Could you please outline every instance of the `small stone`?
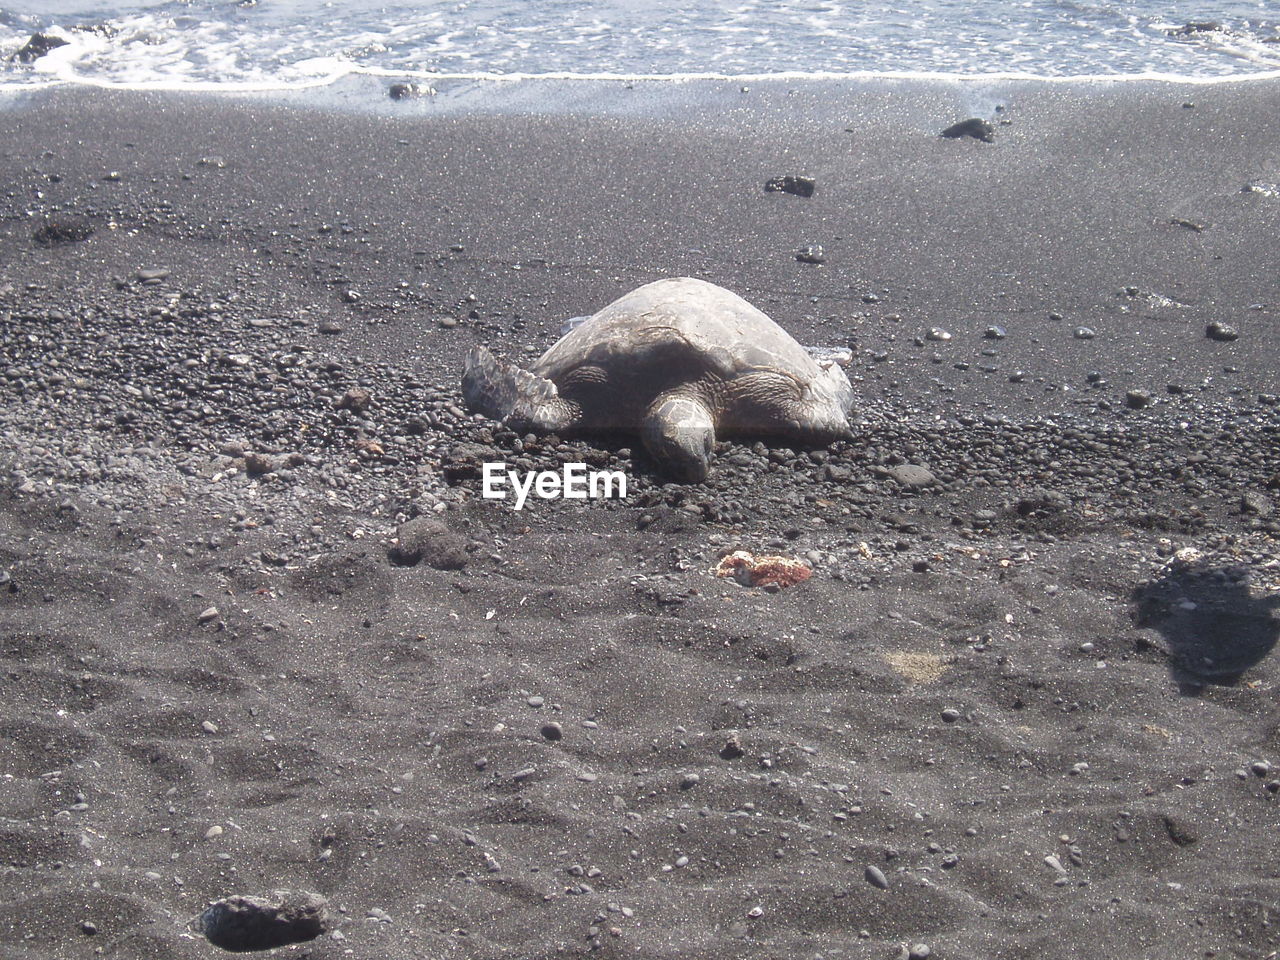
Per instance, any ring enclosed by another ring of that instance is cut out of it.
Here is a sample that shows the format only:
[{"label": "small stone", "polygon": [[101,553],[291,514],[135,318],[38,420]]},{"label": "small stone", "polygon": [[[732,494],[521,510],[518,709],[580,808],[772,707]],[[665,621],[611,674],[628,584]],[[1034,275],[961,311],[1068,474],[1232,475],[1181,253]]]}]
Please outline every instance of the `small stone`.
[{"label": "small stone", "polygon": [[738,759],[745,755],[738,732],[734,731],[729,734],[725,743],[719,752],[722,759],[729,760]]},{"label": "small stone", "polygon": [[1092,328],[1085,326],[1078,326],[1073,331],[1073,338],[1084,340],[1089,340],[1096,337],[1096,331]]},{"label": "small stone", "polygon": [[223,835],[225,829],[220,825],[212,825],[204,832],[204,839],[209,840],[215,839]]},{"label": "small stone", "polygon": [[1266,517],[1271,515],[1274,508],[1269,498],[1261,492],[1250,490],[1243,493],[1240,498],[1240,509],[1242,513],[1254,515],[1260,517]]},{"label": "small stone", "polygon": [[335,404],[335,409],[348,409],[358,413],[363,412],[368,409],[373,399],[370,391],[361,387],[351,387]]},{"label": "small stone", "polygon": [[987,339],[1003,339],[1007,337],[1007,331],[1003,326],[993,325],[986,328],[983,335]]},{"label": "small stone", "polygon": [[1230,325],[1217,321],[1209,323],[1206,329],[1206,335],[1209,339],[1221,342],[1229,342],[1238,339],[1239,335],[1238,331]]},{"label": "small stone", "polygon": [[437,323],[439,327],[447,329],[457,327],[459,322],[456,318],[448,316],[445,316],[438,318]]},{"label": "small stone", "polygon": [[798,262],[820,265],[824,263],[826,258],[822,245],[812,245],[803,248],[796,253],[795,257]]},{"label": "small stone", "polygon": [[868,865],[864,872],[864,876],[867,882],[880,889],[885,890],[889,890],[889,883],[887,878],[881,869],[874,865]]},{"label": "small stone", "polygon": [[765,185],[766,192],[783,192],[806,198],[813,196],[816,188],[816,182],[812,177],[787,175],[769,180]]},{"label": "small stone", "polygon": [[560,723],[552,721],[543,725],[540,731],[543,737],[550,741],[558,741],[562,739],[563,735],[563,729]]},{"label": "small stone", "polygon": [[277,468],[273,458],[260,453],[252,452],[245,455],[245,471],[252,476],[261,476],[272,472]]},{"label": "small stone", "polygon": [[932,956],[932,951],[929,945],[921,943],[917,943],[911,947],[908,954],[908,960],[925,960]]},{"label": "small stone", "polygon": [[219,617],[219,609],[215,606],[210,606],[201,612],[198,616],[198,622],[202,624],[213,621]]},{"label": "small stone", "polygon": [[97,925],[91,921],[88,920],[81,922],[80,929],[83,934],[90,936],[96,935],[98,931]]},{"label": "small stone", "polygon": [[681,779],[678,787],[682,790],[690,790],[702,781],[699,774],[695,773],[687,773]]},{"label": "small stone", "polygon": [[1141,409],[1150,405],[1152,401],[1151,395],[1145,391],[1134,389],[1127,392],[1125,398],[1125,402],[1128,407],[1132,409]]},{"label": "small stone", "polygon": [[954,124],[943,130],[940,135],[945,138],[956,139],[967,137],[990,143],[994,143],[995,127],[989,122],[980,118],[970,118]]},{"label": "small stone", "polygon": [[388,91],[390,99],[398,101],[435,95],[435,89],[427,85],[415,83],[400,82],[391,84]]},{"label": "small stone", "polygon": [[1270,763],[1264,760],[1253,761],[1250,767],[1251,772],[1257,777],[1264,778],[1270,774],[1272,768]]},{"label": "small stone", "polygon": [[962,715],[960,711],[954,708],[946,708],[941,713],[941,717],[944,722],[950,723],[954,723],[961,719]]},{"label": "small stone", "polygon": [[953,336],[949,331],[939,327],[931,327],[926,334],[926,339],[931,341],[940,342],[950,341]]},{"label": "small stone", "polygon": [[910,490],[921,490],[933,486],[938,482],[936,476],[924,466],[909,463],[898,465],[889,469],[888,475],[903,487]]},{"label": "small stone", "polygon": [[318,326],[318,330],[321,334],[330,335],[340,334],[344,331],[344,327],[340,323],[330,320],[322,320]]},{"label": "small stone", "polygon": [[157,283],[169,277],[170,271],[165,268],[145,268],[137,271],[135,275],[137,280],[143,283]]},{"label": "small stone", "polygon": [[218,733],[219,729],[218,725],[211,721],[206,720],[202,722],[201,727],[204,732],[210,734],[214,734]]},{"label": "small stone", "polygon": [[49,246],[86,240],[94,234],[94,228],[86,221],[75,219],[58,218],[60,219],[48,219],[33,233],[33,241],[43,246]]}]

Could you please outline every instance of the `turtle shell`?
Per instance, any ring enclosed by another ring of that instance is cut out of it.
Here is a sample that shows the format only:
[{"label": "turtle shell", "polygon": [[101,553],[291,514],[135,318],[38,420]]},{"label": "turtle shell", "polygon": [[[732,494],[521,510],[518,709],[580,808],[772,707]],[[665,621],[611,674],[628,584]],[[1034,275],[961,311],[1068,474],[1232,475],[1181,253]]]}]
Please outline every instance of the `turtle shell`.
[{"label": "turtle shell", "polygon": [[572,394],[576,379],[592,381],[592,375],[577,376],[584,370],[601,371],[614,387],[653,397],[676,384],[704,378],[727,382],[748,373],[767,371],[789,376],[803,387],[823,374],[817,362],[784,329],[737,294],[709,282],[687,277],[660,280],[635,289],[608,305],[556,342],[534,364],[531,371],[556,383],[566,395]]}]

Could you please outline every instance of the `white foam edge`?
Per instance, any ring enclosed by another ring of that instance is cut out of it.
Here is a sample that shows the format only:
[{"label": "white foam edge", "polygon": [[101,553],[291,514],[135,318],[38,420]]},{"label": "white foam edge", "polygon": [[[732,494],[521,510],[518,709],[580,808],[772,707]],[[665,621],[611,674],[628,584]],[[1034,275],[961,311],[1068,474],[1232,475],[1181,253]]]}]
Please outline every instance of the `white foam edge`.
[{"label": "white foam edge", "polygon": [[547,82],[653,83],[727,82],[732,83],[907,81],[950,82],[964,84],[987,84],[995,82],[1028,82],[1062,84],[1101,84],[1148,82],[1202,86],[1268,81],[1280,78],[1280,69],[1225,75],[1202,76],[1156,71],[1122,74],[1087,74],[1053,75],[1022,71],[967,73],[940,71],[784,71],[772,73],[738,73],[693,72],[666,74],[588,72],[506,73],[484,72],[438,72],[369,67],[353,65],[311,78],[283,81],[217,81],[165,80],[120,82],[81,76],[70,70],[60,70],[46,82],[0,82],[0,93],[20,93],[57,85],[79,85],[105,89],[136,91],[228,92],[267,92],[309,89],[327,86],[353,74],[397,79],[501,84]]}]

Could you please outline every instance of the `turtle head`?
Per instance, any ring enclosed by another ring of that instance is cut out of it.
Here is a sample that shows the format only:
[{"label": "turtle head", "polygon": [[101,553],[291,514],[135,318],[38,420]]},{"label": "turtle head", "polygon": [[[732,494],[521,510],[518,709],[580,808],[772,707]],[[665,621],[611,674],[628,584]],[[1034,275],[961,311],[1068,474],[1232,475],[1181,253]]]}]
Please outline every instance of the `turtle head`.
[{"label": "turtle head", "polygon": [[658,397],[650,407],[642,423],[641,432],[645,446],[663,470],[681,481],[697,483],[706,479],[715,440],[714,422],[710,412],[700,400],[686,395],[665,394]]}]

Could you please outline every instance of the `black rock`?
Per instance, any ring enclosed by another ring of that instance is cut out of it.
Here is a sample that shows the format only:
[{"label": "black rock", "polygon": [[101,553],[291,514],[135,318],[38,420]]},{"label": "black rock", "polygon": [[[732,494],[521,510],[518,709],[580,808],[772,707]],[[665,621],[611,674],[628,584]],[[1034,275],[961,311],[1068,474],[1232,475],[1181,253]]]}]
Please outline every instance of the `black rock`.
[{"label": "black rock", "polygon": [[765,185],[766,192],[784,192],[805,198],[810,197],[814,194],[816,187],[816,181],[810,177],[794,175],[788,175],[770,179]]},{"label": "black rock", "polygon": [[434,95],[435,90],[430,87],[415,83],[400,82],[392,84],[388,91],[390,98],[397,101],[409,99],[414,99]]},{"label": "black rock", "polygon": [[1141,409],[1150,405],[1152,401],[1151,395],[1144,391],[1135,389],[1127,392],[1125,398],[1126,405],[1132,409]]},{"label": "black rock", "polygon": [[1166,33],[1171,36],[1193,36],[1200,33],[1217,32],[1223,29],[1222,24],[1215,21],[1190,21],[1180,27],[1168,29]]},{"label": "black rock", "polygon": [[1206,336],[1210,339],[1222,342],[1229,342],[1238,339],[1239,333],[1234,327],[1218,321],[1209,323],[1206,329]]},{"label": "black rock", "polygon": [[397,542],[389,551],[389,558],[398,565],[412,566],[424,561],[436,570],[455,570],[463,568],[468,560],[465,540],[450,530],[442,520],[433,516],[423,516],[404,523],[397,529]]},{"label": "black rock", "polygon": [[823,249],[820,245],[814,245],[803,248],[796,253],[796,260],[803,263],[818,264],[824,263],[826,258]]},{"label": "black rock", "polygon": [[234,896],[213,903],[197,919],[196,926],[213,945],[232,952],[258,951],[313,940],[325,932],[328,927],[327,901],[318,895],[276,892],[277,903],[256,897]]},{"label": "black rock", "polygon": [[995,130],[993,125],[989,122],[980,118],[970,118],[951,125],[942,131],[941,136],[953,139],[967,137],[990,143],[994,143]]},{"label": "black rock", "polygon": [[37,33],[32,35],[26,44],[11,56],[11,60],[26,63],[32,62],[60,46],[66,45],[68,41],[60,38],[44,34]]},{"label": "black rock", "polygon": [[94,228],[85,221],[66,219],[46,220],[42,225],[33,235],[33,240],[37,243],[44,246],[50,246],[63,243],[78,242],[88,239],[94,232]]}]

